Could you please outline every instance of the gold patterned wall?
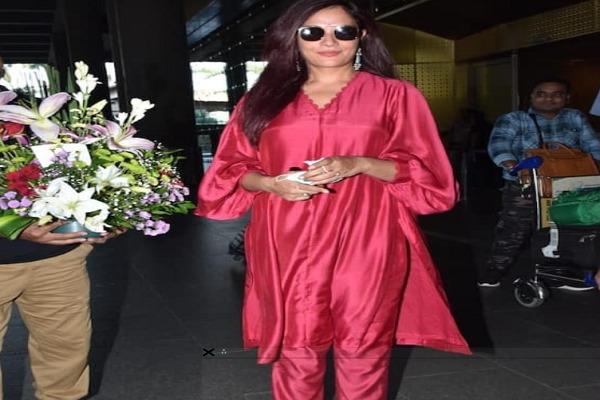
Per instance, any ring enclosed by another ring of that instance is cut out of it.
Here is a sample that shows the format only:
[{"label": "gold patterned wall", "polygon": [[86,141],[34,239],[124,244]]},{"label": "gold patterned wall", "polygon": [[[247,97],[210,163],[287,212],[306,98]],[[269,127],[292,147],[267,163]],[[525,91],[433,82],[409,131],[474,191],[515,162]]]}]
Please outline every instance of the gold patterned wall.
[{"label": "gold patterned wall", "polygon": [[470,64],[469,69],[470,92],[468,99],[469,105],[482,111],[488,121],[494,122],[497,117],[512,110],[512,66],[510,57],[503,57]]},{"label": "gold patterned wall", "polygon": [[453,124],[456,114],[454,75],[455,75],[454,58],[454,45],[453,41],[412,29],[385,24],[379,24],[380,31],[396,63],[395,70],[398,77],[409,81],[417,86],[427,99],[432,109],[440,130],[446,130]]},{"label": "gold patterned wall", "polygon": [[508,51],[581,36],[594,33],[600,32],[600,0],[590,0],[536,15],[505,24],[499,25],[481,32],[456,41],[456,60],[461,61],[479,58]]},{"label": "gold patterned wall", "polygon": [[[507,54],[514,51],[530,49],[543,44],[547,45],[571,38],[575,38],[600,32],[600,0],[588,0],[576,4],[496,26],[481,32],[456,41],[448,40],[408,28],[380,23],[379,27],[383,37],[396,62],[395,70],[398,77],[414,83],[426,96],[441,130],[448,129],[455,120],[461,108],[468,107],[482,110],[491,123],[501,114],[511,111],[515,107],[514,94],[519,89],[515,83],[523,66],[516,68]],[[543,65],[549,65],[547,59]]]}]

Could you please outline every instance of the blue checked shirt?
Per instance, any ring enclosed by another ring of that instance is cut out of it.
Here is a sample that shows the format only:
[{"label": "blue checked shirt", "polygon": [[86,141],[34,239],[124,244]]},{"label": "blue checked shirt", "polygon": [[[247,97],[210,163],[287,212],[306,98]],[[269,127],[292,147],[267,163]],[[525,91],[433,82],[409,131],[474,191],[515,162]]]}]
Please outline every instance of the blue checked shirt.
[{"label": "blue checked shirt", "polygon": [[[537,129],[532,119],[529,115],[535,113],[542,135],[544,142],[558,142],[572,148],[576,148],[591,154],[595,160],[600,160],[600,140],[583,113],[575,109],[563,108],[554,119],[547,119],[543,116],[536,113],[530,108],[528,112],[518,111],[506,114],[498,118],[491,133],[488,145],[488,153],[495,164],[499,166],[502,162],[510,160],[520,161],[525,157],[524,153],[526,149],[540,148]],[[516,181],[517,177],[510,176],[507,171],[503,171],[503,179]]]}]

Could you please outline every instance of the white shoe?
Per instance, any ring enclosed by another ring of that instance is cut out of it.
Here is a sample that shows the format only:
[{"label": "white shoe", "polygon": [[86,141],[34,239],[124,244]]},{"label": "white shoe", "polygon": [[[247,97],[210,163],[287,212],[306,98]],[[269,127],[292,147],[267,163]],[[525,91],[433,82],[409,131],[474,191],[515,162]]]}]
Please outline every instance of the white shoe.
[{"label": "white shoe", "polygon": [[578,291],[576,292],[583,291],[587,291],[596,289],[595,287],[591,286],[578,286],[564,285],[560,285],[562,286],[557,286],[556,289],[560,289],[570,291]]},{"label": "white shoe", "polygon": [[498,281],[494,282],[477,282],[477,284],[479,287],[490,288],[500,287],[500,282]]}]

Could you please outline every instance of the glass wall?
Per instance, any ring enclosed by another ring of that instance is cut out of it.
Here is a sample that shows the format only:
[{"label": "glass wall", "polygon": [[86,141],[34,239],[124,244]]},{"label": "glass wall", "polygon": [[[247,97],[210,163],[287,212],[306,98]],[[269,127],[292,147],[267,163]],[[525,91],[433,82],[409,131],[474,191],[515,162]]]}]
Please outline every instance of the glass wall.
[{"label": "glass wall", "polygon": [[265,68],[268,62],[258,61],[249,61],[244,64],[246,64],[246,72],[247,86],[248,90],[252,88]]},{"label": "glass wall", "polygon": [[196,118],[196,125],[219,125],[224,124],[229,120],[227,85],[227,81],[225,73],[226,63],[220,62],[191,62],[190,65],[192,73],[193,88],[194,94],[194,106]]},{"label": "glass wall", "polygon": [[118,95],[117,82],[115,69],[113,61],[105,63],[105,68],[108,82],[104,83],[107,85],[109,91],[110,103],[111,111],[113,115],[117,115],[120,111]]},{"label": "glass wall", "polygon": [[[192,73],[194,100],[198,140],[198,145],[201,150],[202,157],[205,170],[210,165],[221,131],[230,118],[227,80],[225,72],[227,64],[222,62],[191,62],[190,65]],[[248,90],[253,86],[266,66],[266,62],[250,61],[245,63],[247,86]]]},{"label": "glass wall", "polygon": [[45,97],[45,89],[48,85],[48,76],[45,64],[4,64],[5,76],[0,80],[0,84],[8,89],[12,90],[25,92],[28,96],[30,93],[37,97]]}]

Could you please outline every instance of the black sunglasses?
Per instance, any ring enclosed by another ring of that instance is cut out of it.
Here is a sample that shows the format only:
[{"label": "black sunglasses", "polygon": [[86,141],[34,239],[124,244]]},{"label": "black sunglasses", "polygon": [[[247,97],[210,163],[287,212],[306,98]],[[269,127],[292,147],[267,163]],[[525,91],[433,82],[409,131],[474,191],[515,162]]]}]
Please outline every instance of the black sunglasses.
[{"label": "black sunglasses", "polygon": [[[334,33],[335,38],[342,41],[351,41],[357,39],[359,36],[360,31],[357,27],[349,25],[338,25],[340,26],[335,26]],[[325,33],[325,29],[321,27],[317,26],[306,26],[298,28],[298,33],[300,38],[306,41],[319,41],[324,37]]]}]

